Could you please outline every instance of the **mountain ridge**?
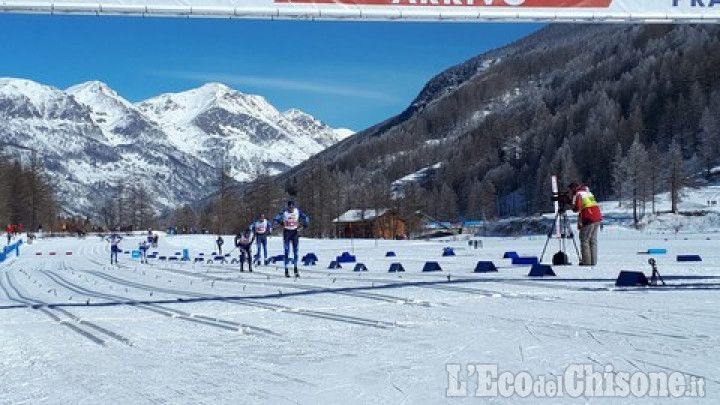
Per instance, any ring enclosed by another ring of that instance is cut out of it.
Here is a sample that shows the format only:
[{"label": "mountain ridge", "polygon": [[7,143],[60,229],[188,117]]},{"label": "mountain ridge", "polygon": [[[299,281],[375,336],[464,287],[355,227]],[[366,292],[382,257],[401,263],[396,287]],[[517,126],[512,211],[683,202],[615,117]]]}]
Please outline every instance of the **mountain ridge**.
[{"label": "mountain ridge", "polygon": [[[552,210],[549,182],[552,174],[560,174],[563,182],[577,181],[589,183],[598,198],[605,199],[637,189],[645,199],[671,187],[669,176],[706,172],[720,161],[720,118],[711,108],[720,101],[720,29],[711,25],[652,25],[565,24],[548,26],[505,47],[486,52],[435,75],[403,112],[339,142],[278,177],[282,187],[292,191],[320,173],[343,187],[335,193],[345,197],[333,206],[320,206],[310,214],[334,216],[348,209],[368,206],[393,207],[406,218],[413,218],[417,210],[443,220],[471,219],[532,215]],[[392,182],[442,162],[442,168],[409,186],[404,198],[390,199]],[[622,167],[637,161],[646,152],[648,167],[637,179],[622,174]],[[332,231],[332,224],[315,222],[314,234],[326,234]],[[677,161],[681,157],[682,173],[671,172],[667,161]],[[299,189],[298,201],[311,200],[313,190]],[[365,191],[378,188],[371,198]]]},{"label": "mountain ridge", "polygon": [[0,142],[9,145],[4,152],[28,160],[28,150],[33,150],[41,157],[48,174],[58,188],[59,200],[69,214],[95,217],[103,200],[111,197],[112,191],[121,185],[142,184],[162,209],[170,209],[205,198],[213,192],[219,179],[219,166],[224,164],[232,178],[239,182],[251,181],[257,173],[277,174],[299,163],[349,134],[330,127],[314,117],[299,110],[292,110],[290,119],[282,114],[262,96],[246,94],[219,83],[210,83],[181,93],[167,93],[135,103],[128,101],[105,83],[98,81],[82,82],[63,90],[25,79],[0,78]]}]

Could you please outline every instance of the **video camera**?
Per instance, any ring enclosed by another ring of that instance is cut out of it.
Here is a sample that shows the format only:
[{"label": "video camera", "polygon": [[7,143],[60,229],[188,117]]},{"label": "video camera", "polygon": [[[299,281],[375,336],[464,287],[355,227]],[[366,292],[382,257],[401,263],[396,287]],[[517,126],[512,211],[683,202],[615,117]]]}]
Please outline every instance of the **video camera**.
[{"label": "video camera", "polygon": [[572,209],[572,195],[568,192],[554,192],[552,196],[552,202],[558,202],[559,211],[566,211]]}]

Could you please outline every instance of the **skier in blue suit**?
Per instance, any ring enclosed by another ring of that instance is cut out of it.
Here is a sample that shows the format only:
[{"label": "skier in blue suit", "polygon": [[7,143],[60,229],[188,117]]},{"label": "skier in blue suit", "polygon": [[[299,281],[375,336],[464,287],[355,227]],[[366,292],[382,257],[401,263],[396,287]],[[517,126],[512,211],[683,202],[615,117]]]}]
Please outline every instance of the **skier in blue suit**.
[{"label": "skier in blue suit", "polygon": [[261,247],[263,250],[263,259],[262,263],[265,264],[267,263],[267,238],[272,232],[272,222],[267,220],[264,214],[260,214],[259,218],[251,225],[250,230],[256,235],[257,254],[256,256],[259,263],[261,259],[260,252],[261,254]]},{"label": "skier in blue suit", "polygon": [[110,257],[111,264],[118,264],[118,254],[120,251],[119,245],[123,238],[118,233],[113,233],[108,235],[104,238],[110,244],[111,248],[111,259]]},{"label": "skier in blue suit", "polygon": [[297,268],[299,245],[299,230],[300,226],[307,227],[309,224],[309,217],[295,206],[294,200],[289,200],[287,204],[287,209],[282,212],[275,217],[274,221],[283,226],[284,257],[285,277],[291,277],[288,270],[289,260],[289,254],[290,244],[293,244],[293,264],[295,277],[299,277],[298,268]]}]

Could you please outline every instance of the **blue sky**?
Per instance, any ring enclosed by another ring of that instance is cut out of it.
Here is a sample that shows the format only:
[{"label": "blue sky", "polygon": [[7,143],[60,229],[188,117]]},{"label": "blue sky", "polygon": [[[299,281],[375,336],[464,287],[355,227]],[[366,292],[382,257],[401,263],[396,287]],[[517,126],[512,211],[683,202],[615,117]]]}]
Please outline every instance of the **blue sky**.
[{"label": "blue sky", "polygon": [[0,15],[0,76],[25,78],[64,89],[82,81],[97,80],[104,81],[129,101],[138,101],[163,93],[187,90],[211,81],[222,82],[243,92],[263,95],[280,110],[299,108],[334,126],[360,130],[390,117],[404,110],[429,79],[445,69],[486,51],[509,43],[539,29],[542,25],[522,24],[419,23],[395,22],[324,22],[64,16]]}]

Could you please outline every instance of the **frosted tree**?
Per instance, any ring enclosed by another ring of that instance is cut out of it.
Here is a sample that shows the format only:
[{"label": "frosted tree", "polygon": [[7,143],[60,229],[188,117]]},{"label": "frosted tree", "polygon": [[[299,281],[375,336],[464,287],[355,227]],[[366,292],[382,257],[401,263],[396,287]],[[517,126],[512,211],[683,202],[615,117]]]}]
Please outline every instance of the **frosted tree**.
[{"label": "frosted tree", "polygon": [[[8,216],[8,209],[9,197],[10,195],[8,189],[8,178],[6,174],[8,170],[8,161],[5,155],[4,150],[0,142],[0,220],[4,221]],[[3,228],[5,224],[0,224]]]},{"label": "frosted tree", "polygon": [[720,152],[720,124],[718,121],[717,114],[712,111],[709,107],[706,107],[703,112],[700,125],[701,129],[698,152],[705,168],[706,178],[710,179],[711,170],[716,163]]},{"label": "frosted tree", "polygon": [[651,209],[653,214],[657,213],[656,206],[656,195],[662,190],[664,182],[663,181],[663,157],[658,148],[657,144],[653,143],[648,150],[648,180],[649,192],[651,200]]},{"label": "frosted tree", "polygon": [[175,213],[174,222],[178,232],[188,232],[192,228],[197,226],[198,217],[192,207],[188,204],[186,204]]},{"label": "frosted tree", "polygon": [[489,179],[485,178],[479,185],[480,202],[480,211],[481,215],[484,220],[491,220],[496,218],[497,214],[497,201],[498,197],[496,189],[493,183]]},{"label": "frosted tree", "polygon": [[104,200],[99,212],[101,220],[105,228],[109,230],[115,230],[118,225],[119,220],[118,219],[117,204],[113,198],[108,198]]},{"label": "frosted tree", "polygon": [[57,210],[54,195],[54,190],[50,182],[45,175],[39,159],[37,157],[37,153],[33,150],[31,155],[30,164],[26,172],[27,179],[25,192],[29,213],[29,217],[26,222],[31,230],[35,231],[42,221],[54,217],[53,213]]},{"label": "frosted tree", "polygon": [[623,195],[625,180],[627,176],[627,167],[625,158],[622,147],[618,142],[611,165],[611,169],[613,182],[613,187],[618,200],[618,207],[622,206]]},{"label": "frosted tree", "polygon": [[666,162],[667,171],[666,174],[666,179],[670,189],[671,205],[671,210],[674,214],[678,212],[678,205],[682,197],[682,190],[685,185],[689,183],[689,177],[686,172],[681,146],[677,142],[673,140],[667,153]]},{"label": "frosted tree", "polygon": [[468,185],[469,190],[466,205],[465,216],[471,219],[478,219],[482,218],[482,209],[481,204],[482,194],[481,183],[478,181],[474,181]]},{"label": "frosted tree", "polygon": [[141,183],[132,188],[132,193],[134,201],[133,205],[135,210],[134,215],[136,223],[134,224],[136,229],[146,229],[153,226],[155,219],[154,201],[152,197],[145,187]]},{"label": "frosted tree", "polygon": [[638,211],[640,203],[645,201],[648,174],[647,166],[648,154],[640,140],[639,134],[636,134],[633,142],[630,147],[624,160],[624,164],[626,172],[626,176],[625,180],[632,200],[633,214],[633,219],[635,226],[639,226],[640,216]]},{"label": "frosted tree", "polygon": [[441,219],[451,221],[457,221],[459,216],[458,205],[458,196],[448,184],[443,184],[439,191],[438,202],[439,202],[437,215]]}]

